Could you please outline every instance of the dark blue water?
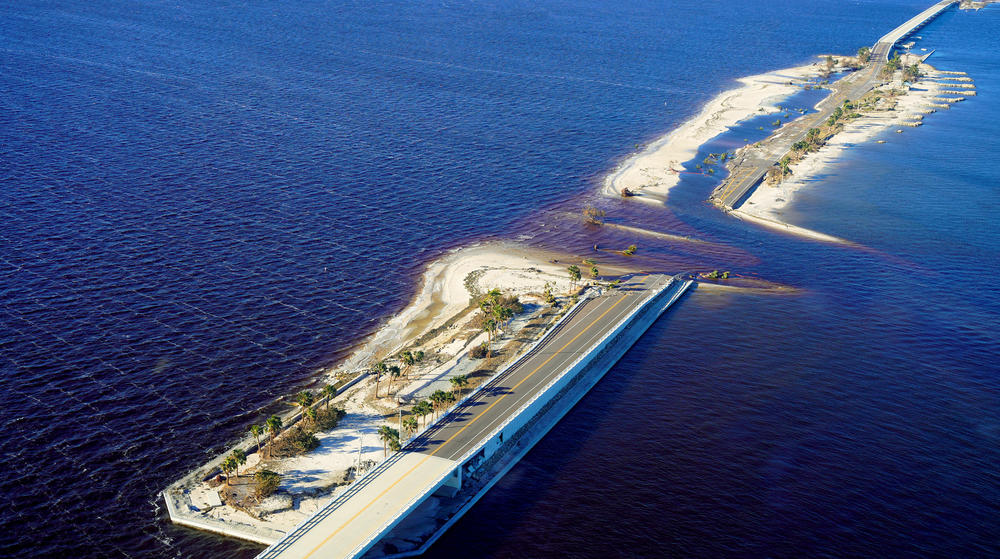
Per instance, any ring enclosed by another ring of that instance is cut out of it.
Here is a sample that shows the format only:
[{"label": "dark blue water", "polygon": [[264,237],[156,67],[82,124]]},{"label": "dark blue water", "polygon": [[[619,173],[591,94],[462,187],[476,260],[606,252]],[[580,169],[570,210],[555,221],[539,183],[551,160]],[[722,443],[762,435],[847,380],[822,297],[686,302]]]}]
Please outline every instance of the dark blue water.
[{"label": "dark blue water", "polygon": [[[450,247],[477,239],[522,237],[584,253],[593,245],[633,241],[618,233],[582,228],[564,215],[590,200],[602,176],[630,152],[679,124],[736,77],[803,63],[813,53],[852,52],[926,6],[924,1],[865,2],[531,3],[462,6],[428,2],[348,3],[19,2],[0,7],[0,419],[7,435],[0,439],[0,553],[11,556],[134,557],[252,556],[260,547],[168,525],[156,493],[242,433],[244,428],[349,350],[409,300],[422,265]],[[982,556],[1000,555],[1000,378],[999,299],[990,279],[998,259],[997,199],[997,54],[987,49],[1000,26],[1000,9],[950,14],[921,32],[941,69],[969,71],[980,94],[883,145],[856,150],[793,208],[795,222],[860,242],[867,251],[820,245],[746,228],[695,202],[652,208],[601,200],[615,219],[715,241],[706,249],[640,240],[645,265],[652,269],[724,268],[797,287],[793,297],[697,290],[659,323],[561,424],[433,549],[431,555]]]}]

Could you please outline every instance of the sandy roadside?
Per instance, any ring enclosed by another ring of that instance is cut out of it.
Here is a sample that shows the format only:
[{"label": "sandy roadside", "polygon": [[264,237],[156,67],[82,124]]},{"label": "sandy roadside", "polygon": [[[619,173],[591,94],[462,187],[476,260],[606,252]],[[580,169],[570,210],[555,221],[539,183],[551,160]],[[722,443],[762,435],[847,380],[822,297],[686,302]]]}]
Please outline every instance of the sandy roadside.
[{"label": "sandy roadside", "polygon": [[881,138],[880,142],[890,141],[898,131],[903,133],[911,127],[923,124],[923,117],[945,107],[965,95],[975,95],[963,75],[941,72],[923,63],[920,68],[924,76],[910,87],[898,80],[880,89],[894,89],[906,92],[899,97],[895,110],[871,112],[849,122],[819,150],[790,166],[792,175],[776,185],[764,184],[757,187],[749,198],[732,214],[761,225],[822,241],[843,242],[836,238],[784,222],[784,211],[794,200],[798,192],[819,182],[823,173],[843,156],[845,151],[866,143],[874,144],[874,140]]},{"label": "sandy roadside", "polygon": [[679,182],[679,175],[674,171],[682,169],[682,164],[695,157],[700,146],[739,122],[753,116],[779,112],[778,103],[800,89],[804,81],[818,75],[822,69],[819,64],[810,64],[738,79],[740,86],[723,92],[707,103],[698,114],[665,136],[654,142],[641,152],[629,158],[604,179],[603,194],[617,198],[625,187],[634,193],[636,199],[665,200],[671,188]]},{"label": "sandy roadside", "polygon": [[[386,455],[377,430],[382,425],[396,426],[397,398],[410,393],[426,399],[421,390],[443,386],[449,390],[448,377],[482,367],[478,362],[468,363],[467,350],[485,340],[485,334],[471,326],[470,300],[474,295],[496,288],[519,297],[527,309],[499,335],[494,348],[512,347],[508,360],[524,347],[519,334],[533,320],[538,321],[548,307],[538,296],[549,284],[554,294],[566,294],[570,289],[567,266],[581,259],[511,243],[484,243],[454,250],[426,266],[416,298],[404,310],[390,320],[344,363],[327,373],[326,382],[332,382],[338,372],[362,368],[405,349],[422,349],[429,358],[411,369],[405,382],[401,379],[389,398],[389,388],[384,378],[379,389],[380,398],[374,398],[376,386],[371,375],[338,395],[332,405],[347,412],[335,430],[315,433],[321,444],[314,451],[288,458],[262,461],[257,452],[250,455],[237,484],[251,483],[246,474],[262,467],[282,474],[279,492],[265,501],[256,511],[263,516],[259,519],[218,501],[217,487],[198,481],[187,488],[194,510],[187,514],[212,521],[236,533],[263,528],[285,533],[308,518],[333,497],[347,489],[344,483],[348,469],[360,463],[375,464]],[[607,266],[604,272],[618,275],[625,271]]]}]

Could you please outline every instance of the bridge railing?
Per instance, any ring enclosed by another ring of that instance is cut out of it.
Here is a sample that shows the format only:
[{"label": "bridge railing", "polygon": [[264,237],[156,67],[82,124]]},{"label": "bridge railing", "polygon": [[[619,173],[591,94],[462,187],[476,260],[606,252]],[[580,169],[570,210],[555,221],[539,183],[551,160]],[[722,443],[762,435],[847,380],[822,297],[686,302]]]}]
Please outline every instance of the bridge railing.
[{"label": "bridge railing", "polygon": [[[532,398],[520,407],[516,413],[510,414],[508,418],[462,456],[456,460],[457,467],[459,467],[481,450],[490,441],[517,419],[522,411],[528,408],[544,395],[570,371],[572,371],[585,360],[591,357],[593,348],[602,346],[611,336],[616,335],[623,324],[627,324],[637,313],[645,309],[648,304],[674,283],[675,278],[668,278],[667,282],[658,288],[654,289],[640,304],[636,306],[611,329],[603,335],[591,346],[591,350],[576,359],[542,389],[537,391]],[[370,536],[363,541],[350,552],[349,557],[358,557],[389,529],[408,515],[411,510],[426,498],[426,493],[414,497],[403,506],[376,531],[374,536]],[[427,486],[435,488],[443,484],[451,472],[449,471],[433,481]],[[692,282],[688,279],[682,287],[683,292]]]},{"label": "bridge railing", "polygon": [[[503,367],[493,378],[474,389],[441,415],[438,419],[432,421],[415,433],[400,452],[396,452],[380,461],[377,465],[364,473],[345,491],[322,507],[290,531],[282,538],[257,555],[255,559],[269,559],[277,556],[295,542],[307,531],[321,522],[342,504],[369,485],[377,476],[397,462],[407,447],[420,444],[423,437],[432,433],[442,425],[474,396],[479,394],[482,390],[494,387],[505,379],[507,372],[522,363],[537,351],[538,347],[562,329],[566,321],[577,314],[584,303],[592,297],[592,292],[587,291],[543,336],[531,344],[521,357]],[[443,482],[443,478],[437,483],[434,487]]]}]

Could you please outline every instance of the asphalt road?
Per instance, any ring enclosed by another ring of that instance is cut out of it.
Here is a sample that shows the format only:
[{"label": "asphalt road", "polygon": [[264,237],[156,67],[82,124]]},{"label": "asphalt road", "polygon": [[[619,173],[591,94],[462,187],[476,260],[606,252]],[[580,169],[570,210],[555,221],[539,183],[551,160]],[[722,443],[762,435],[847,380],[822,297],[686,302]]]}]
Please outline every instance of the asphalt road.
[{"label": "asphalt road", "polygon": [[406,446],[408,450],[455,460],[461,457],[501,424],[574,361],[584,353],[654,289],[658,289],[670,280],[669,276],[656,275],[634,278],[617,290],[584,302],[566,322],[528,355],[449,414],[440,426],[425,433]]},{"label": "asphalt road", "polygon": [[664,274],[634,277],[617,289],[585,301],[528,354],[439,421],[437,425],[406,445],[403,451],[393,455],[277,543],[258,555],[258,559],[288,558],[351,557],[377,539],[392,522],[422,499],[459,465],[458,461],[555,378],[655,290],[667,284],[672,279]]},{"label": "asphalt road", "polygon": [[731,176],[711,194],[710,200],[727,210],[732,210],[739,206],[755,186],[763,180],[768,170],[789,152],[794,143],[805,139],[809,129],[817,127],[825,120],[846,100],[858,100],[882,83],[881,73],[888,60],[888,55],[896,42],[929,17],[934,16],[954,2],[942,1],[927,9],[881,38],[872,50],[870,65],[835,82],[831,94],[817,105],[817,113],[806,115],[784,126],[763,141],[763,149],[749,152],[744,159],[730,169]]}]

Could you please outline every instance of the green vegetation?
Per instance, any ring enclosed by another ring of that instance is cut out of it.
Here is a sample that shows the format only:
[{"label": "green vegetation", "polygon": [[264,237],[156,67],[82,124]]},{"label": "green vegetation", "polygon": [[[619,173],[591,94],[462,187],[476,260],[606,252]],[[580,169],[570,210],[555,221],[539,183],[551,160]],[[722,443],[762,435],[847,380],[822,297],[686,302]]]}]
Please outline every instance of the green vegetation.
[{"label": "green vegetation", "polygon": [[492,289],[480,298],[478,303],[481,313],[478,318],[481,329],[488,333],[489,340],[486,346],[486,357],[491,357],[490,348],[496,333],[501,326],[505,325],[517,314],[523,312],[523,306],[517,297],[513,295],[503,295],[499,289]]},{"label": "green vegetation", "polygon": [[903,68],[903,81],[907,83],[915,82],[922,74],[919,69],[919,64],[912,64]]},{"label": "green vegetation", "polygon": [[251,435],[255,438],[258,453],[262,451],[262,448],[260,442],[260,437],[265,431],[264,427],[260,425],[255,424],[250,426],[249,431]]},{"label": "green vegetation", "polygon": [[889,60],[882,70],[881,76],[887,79],[892,77],[893,73],[901,68],[902,64],[900,56],[897,52]]},{"label": "green vegetation", "polygon": [[841,106],[837,107],[820,127],[809,129],[805,139],[796,142],[791,146],[791,151],[779,160],[777,164],[768,171],[767,177],[768,183],[775,184],[793,173],[789,166],[801,160],[808,154],[819,150],[833,135],[841,130],[845,123],[861,115],[857,112],[858,107],[849,100],[845,100]]},{"label": "green vegetation", "polygon": [[300,424],[293,427],[287,431],[273,443],[272,451],[276,452],[279,457],[287,457],[292,456],[310,451],[318,447],[320,443],[312,430]]},{"label": "green vegetation", "polygon": [[624,255],[630,256],[634,255],[637,249],[637,246],[633,244],[634,245],[631,245],[626,249],[623,252]]},{"label": "green vegetation", "polygon": [[404,364],[404,373],[408,381],[409,379],[409,372],[411,367],[424,359],[424,352],[419,350],[413,351],[406,350],[402,352],[399,356],[400,361]]},{"label": "green vegetation", "polygon": [[857,54],[858,63],[862,65],[867,65],[871,58],[871,51],[870,47],[864,46],[858,49]]},{"label": "green vegetation", "polygon": [[278,473],[265,469],[257,471],[254,475],[255,481],[255,494],[258,499],[262,499],[274,493],[280,485],[281,476]]},{"label": "green vegetation", "polygon": [[418,416],[424,421],[424,425],[426,425],[425,417],[433,411],[431,403],[426,400],[423,400],[418,403],[412,408],[412,413],[417,416]]},{"label": "green vegetation", "polygon": [[448,404],[456,401],[456,395],[452,392],[446,392],[442,390],[436,390],[429,398],[432,404],[435,417],[442,410],[447,408]]},{"label": "green vegetation", "polygon": [[230,485],[230,473],[234,471],[238,466],[234,459],[232,455],[228,456],[221,462],[220,467],[226,476],[226,486]]},{"label": "green vegetation", "polygon": [[592,266],[590,270],[590,274],[592,279],[598,279],[599,277],[599,271],[597,267],[596,266]]},{"label": "green vegetation", "polygon": [[704,275],[705,278],[710,279],[728,279],[730,276],[730,271],[725,271],[720,273],[718,270],[713,270],[713,271]]},{"label": "green vegetation", "polygon": [[269,436],[270,441],[268,447],[268,457],[273,458],[273,448],[275,439],[278,434],[280,434],[282,426],[282,421],[280,417],[273,414],[271,417],[267,419],[265,423]]},{"label": "green vegetation", "polygon": [[570,292],[572,292],[575,287],[577,282],[581,279],[582,275],[579,267],[575,265],[571,265],[567,268],[570,281]]},{"label": "green vegetation", "polygon": [[556,303],[556,299],[552,291],[553,284],[550,282],[546,282],[544,286],[543,295],[545,302],[550,305],[554,305]]},{"label": "green vegetation", "polygon": [[308,391],[301,391],[296,397],[296,404],[300,406],[303,410],[309,407],[313,404],[314,400],[312,393]]},{"label": "green vegetation", "polygon": [[399,431],[387,425],[381,425],[378,430],[379,439],[382,440],[384,447],[384,456],[387,456],[388,450],[391,446],[394,451],[399,450],[400,446],[399,441]]},{"label": "green vegetation", "polygon": [[402,428],[404,432],[408,433],[408,436],[412,436],[416,432],[418,428],[418,422],[416,417],[412,416],[408,416],[402,420]]},{"label": "green vegetation", "polygon": [[330,402],[336,396],[338,392],[337,388],[333,385],[328,384],[322,388],[322,394],[325,399],[325,405],[328,410]]},{"label": "green vegetation", "polygon": [[450,382],[453,388],[453,392],[457,392],[460,393],[468,383],[468,375],[458,375],[450,378]]},{"label": "green vegetation", "polygon": [[387,388],[387,397],[392,390],[393,379],[398,379],[402,374],[400,367],[396,365],[393,365],[388,367],[389,379],[389,384]]},{"label": "green vegetation", "polygon": [[488,351],[488,344],[489,343],[485,342],[472,348],[469,353],[469,356],[474,359],[481,359],[487,357]]},{"label": "green vegetation", "polygon": [[378,398],[379,389],[379,385],[381,380],[382,375],[388,372],[388,365],[384,361],[380,361],[373,366],[372,372],[375,376],[376,383],[375,390],[375,398]]}]

